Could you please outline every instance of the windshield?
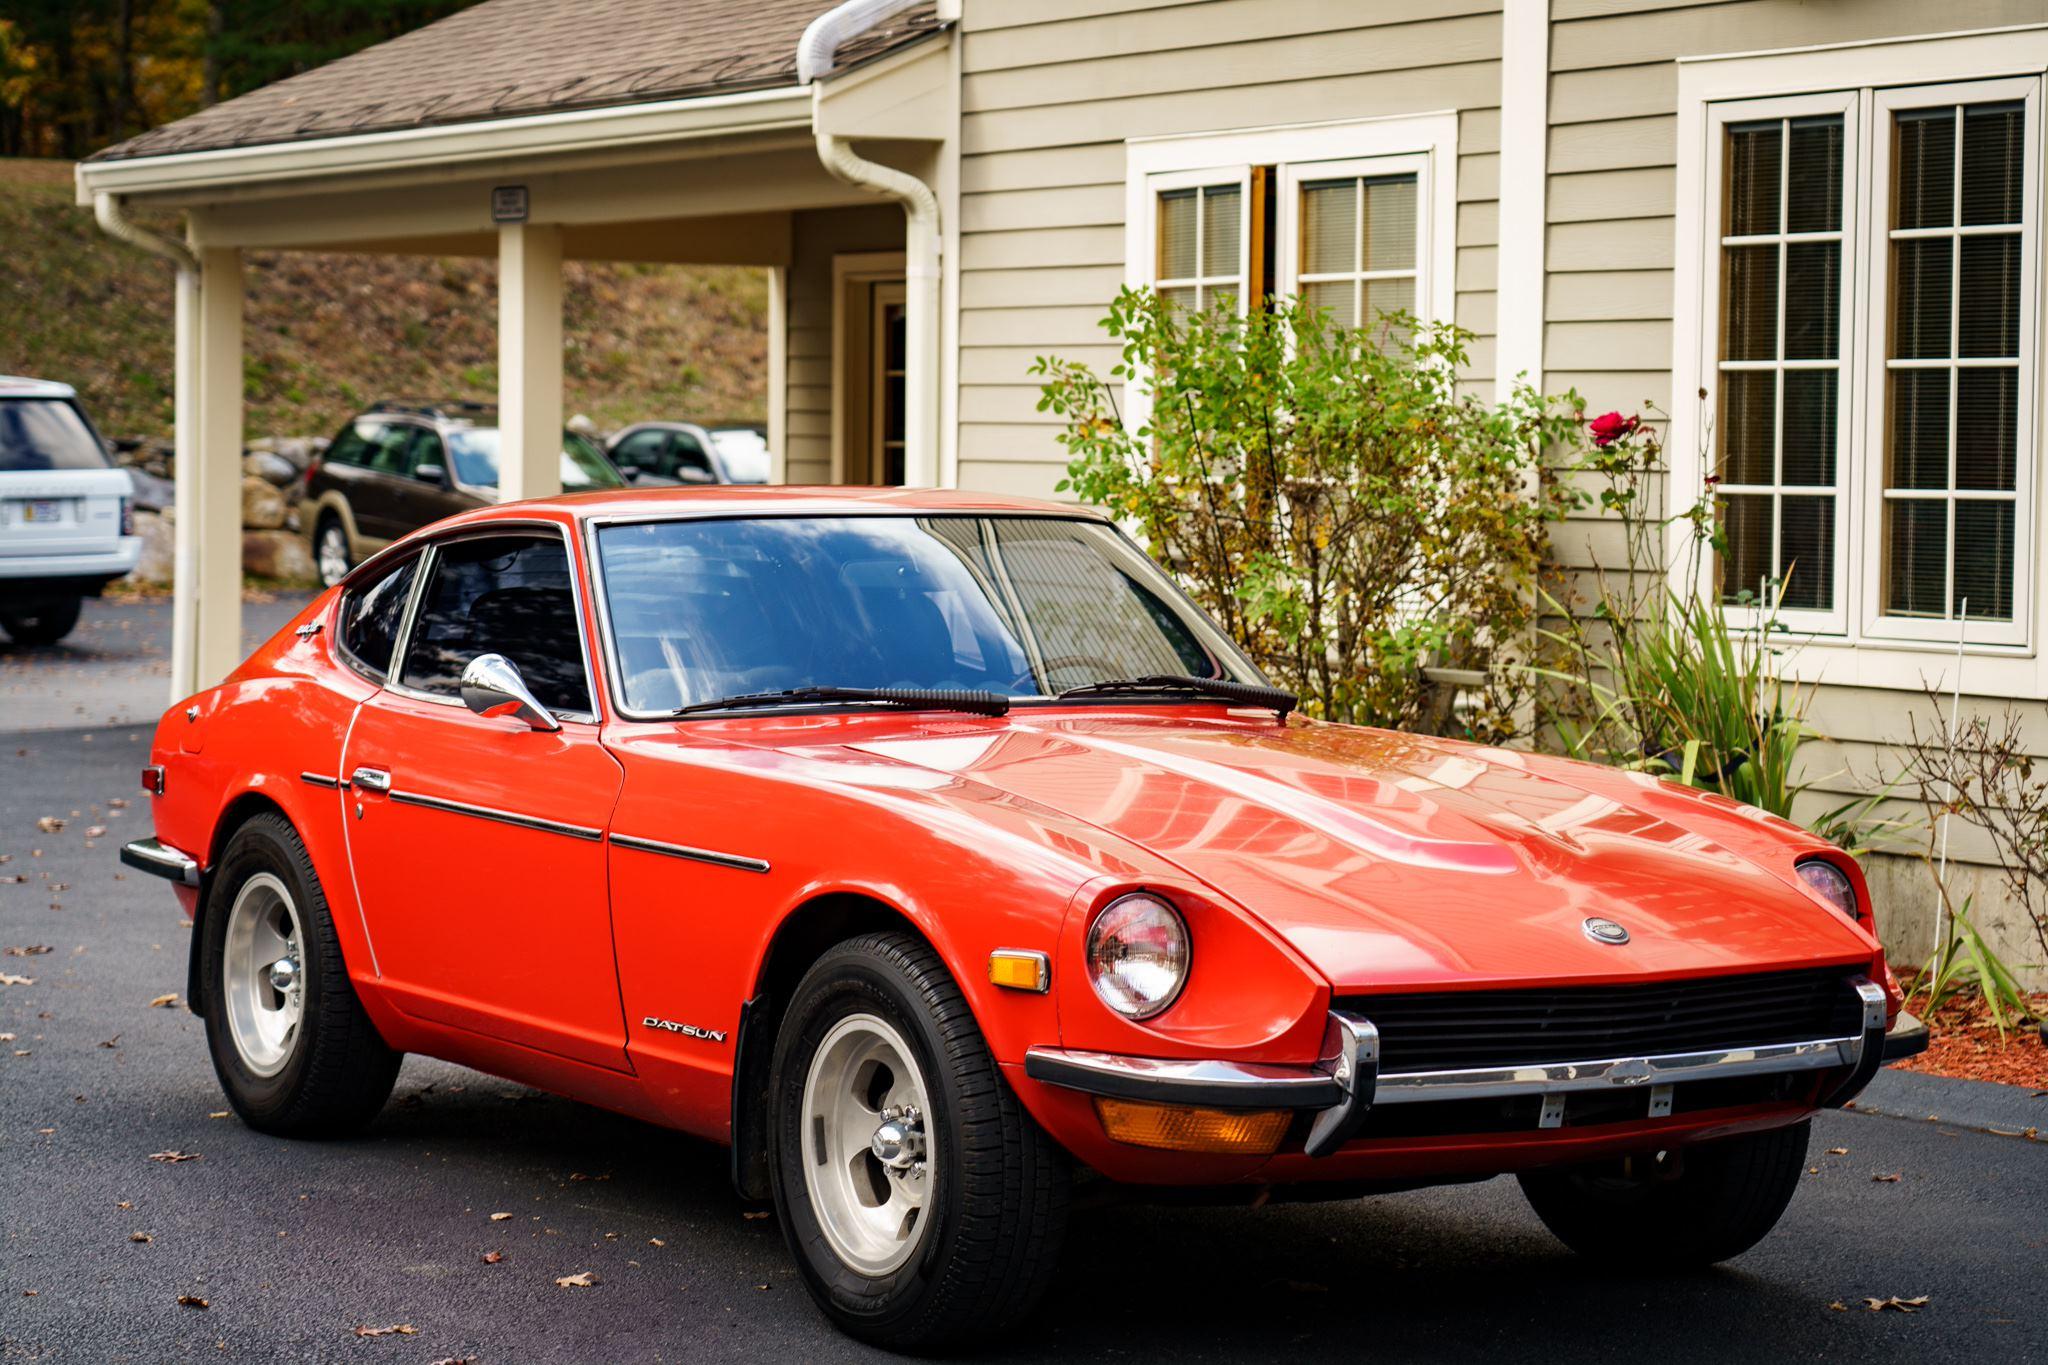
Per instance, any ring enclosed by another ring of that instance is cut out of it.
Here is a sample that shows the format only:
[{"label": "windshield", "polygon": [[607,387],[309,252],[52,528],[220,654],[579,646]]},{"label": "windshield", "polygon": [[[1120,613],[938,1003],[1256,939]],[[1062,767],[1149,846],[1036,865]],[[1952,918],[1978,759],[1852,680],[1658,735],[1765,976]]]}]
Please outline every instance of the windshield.
[{"label": "windshield", "polygon": [[64,399],[0,399],[0,472],[100,469],[108,466],[104,450],[76,406]]},{"label": "windshield", "polygon": [[764,436],[752,428],[722,428],[710,430],[710,434],[726,473],[728,482],[739,484],[766,484],[770,479],[770,453]]},{"label": "windshield", "polygon": [[[492,428],[458,428],[445,433],[457,483],[476,487],[497,487],[499,480],[499,430]],[[597,447],[577,433],[565,431],[560,467],[561,484],[565,492],[624,487],[622,479]]]},{"label": "windshield", "polygon": [[1250,665],[1135,547],[1107,525],[1064,517],[880,516],[694,519],[604,525],[596,536],[617,665],[628,710],[651,713],[732,695],[808,686],[976,689],[1021,698],[1049,696],[1076,685],[1128,676],[1178,674],[1260,681]]}]

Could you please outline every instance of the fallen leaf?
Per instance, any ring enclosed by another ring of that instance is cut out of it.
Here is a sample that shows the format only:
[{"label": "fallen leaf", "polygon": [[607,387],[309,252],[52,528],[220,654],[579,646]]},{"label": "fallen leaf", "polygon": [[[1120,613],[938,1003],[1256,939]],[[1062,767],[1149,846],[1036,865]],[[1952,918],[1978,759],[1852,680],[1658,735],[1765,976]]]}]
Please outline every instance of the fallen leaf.
[{"label": "fallen leaf", "polygon": [[475,1357],[449,1357],[436,1360],[430,1365],[475,1365]]},{"label": "fallen leaf", "polygon": [[0,986],[31,985],[35,984],[35,979],[30,977],[0,972]]},{"label": "fallen leaf", "polygon": [[174,992],[160,995],[152,999],[149,1003],[149,1008],[166,1008],[173,1007],[179,1002],[179,995]]},{"label": "fallen leaf", "polygon": [[140,1231],[136,1231],[131,1233],[128,1240],[132,1243],[151,1243],[153,1239],[150,1234]]},{"label": "fallen leaf", "polygon": [[187,1294],[178,1296],[177,1301],[179,1305],[202,1310],[210,1309],[210,1304],[207,1299],[194,1295]]},{"label": "fallen leaf", "polygon": [[116,1206],[118,1209],[127,1210],[133,1207],[132,1202],[128,1201],[119,1201]]},{"label": "fallen leaf", "polygon": [[1832,1301],[1826,1306],[1830,1311],[1843,1312],[1848,1312],[1847,1305],[1840,1301]]},{"label": "fallen leaf", "polygon": [[22,1297],[35,1297],[38,1295],[38,1291],[33,1289],[31,1289],[22,1291]]},{"label": "fallen leaf", "polygon": [[485,1253],[481,1257],[482,1263],[489,1265],[499,1264],[505,1259],[501,1252],[493,1250]]},{"label": "fallen leaf", "polygon": [[17,1035],[12,1032],[0,1032],[0,1042],[11,1042],[16,1040]]},{"label": "fallen leaf", "polygon": [[649,1238],[649,1244],[656,1247],[665,1247],[665,1241],[660,1238]]},{"label": "fallen leaf", "polygon": [[49,885],[48,890],[53,893],[60,893],[71,888],[69,883],[54,882]]},{"label": "fallen leaf", "polygon": [[412,1325],[403,1323],[382,1327],[357,1326],[352,1330],[358,1338],[379,1337],[396,1334],[409,1336],[418,1334],[418,1329]]},{"label": "fallen leaf", "polygon": [[598,1282],[597,1277],[590,1270],[571,1275],[556,1278],[555,1282],[558,1287],[594,1287]]},{"label": "fallen leaf", "polygon": [[758,1220],[767,1218],[771,1215],[769,1211],[743,1211],[743,1218],[749,1220]]},{"label": "fallen leaf", "polygon": [[50,945],[25,945],[21,946],[11,946],[5,949],[5,956],[26,958],[50,953],[54,948]]},{"label": "fallen leaf", "polygon": [[128,807],[130,803],[128,799],[118,797],[109,799],[108,804],[111,808],[118,809],[123,809]]},{"label": "fallen leaf", "polygon": [[210,1111],[207,1118],[217,1120],[231,1118],[231,1111]]},{"label": "fallen leaf", "polygon": [[1883,1299],[1866,1296],[1864,1301],[1869,1311],[1877,1312],[1889,1309],[1905,1313],[1912,1313],[1929,1303],[1929,1297],[1925,1295],[1903,1299],[1897,1296],[1891,1296]]},{"label": "fallen leaf", "polygon": [[39,831],[51,833],[61,831],[65,826],[67,822],[63,817],[45,816],[37,819],[36,824]]},{"label": "fallen leaf", "polygon": [[509,1212],[497,1212],[489,1215],[490,1221],[497,1222],[509,1220],[514,1216]]},{"label": "fallen leaf", "polygon": [[1833,1147],[1826,1150],[1828,1155],[1848,1155],[1850,1149],[1843,1147]]},{"label": "fallen leaf", "polygon": [[1896,1183],[1902,1179],[1902,1175],[1898,1173],[1887,1174],[1879,1173],[1871,1177],[1873,1182],[1882,1183]]},{"label": "fallen leaf", "polygon": [[155,1161],[171,1164],[200,1159],[200,1155],[195,1153],[186,1153],[175,1149],[150,1154],[148,1159]]},{"label": "fallen leaf", "polygon": [[119,1044],[119,1039],[121,1035],[118,1033],[109,1039],[100,1041],[97,1046],[102,1049],[117,1049]]},{"label": "fallen leaf", "polygon": [[25,1058],[32,1055],[31,1050],[17,1049],[13,1055],[18,1058]]},{"label": "fallen leaf", "polygon": [[107,827],[103,825],[89,826],[85,831],[85,837],[89,839],[95,839],[104,836],[107,832]]}]

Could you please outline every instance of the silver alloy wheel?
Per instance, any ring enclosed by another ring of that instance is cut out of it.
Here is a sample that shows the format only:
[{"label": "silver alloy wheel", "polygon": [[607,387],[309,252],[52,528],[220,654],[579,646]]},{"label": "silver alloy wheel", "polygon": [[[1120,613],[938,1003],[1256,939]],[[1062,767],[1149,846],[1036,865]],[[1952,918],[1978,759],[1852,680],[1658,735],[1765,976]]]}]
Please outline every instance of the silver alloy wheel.
[{"label": "silver alloy wheel", "polygon": [[268,872],[258,872],[242,885],[230,910],[224,942],[221,985],[230,1033],[243,1064],[258,1077],[270,1077],[282,1070],[294,1053],[304,1006],[302,921],[290,894],[280,879]]},{"label": "silver alloy wheel", "polygon": [[317,549],[317,566],[323,584],[330,587],[339,583],[350,570],[347,534],[339,523],[329,520],[320,532]]},{"label": "silver alloy wheel", "polygon": [[941,1156],[925,1081],[906,1042],[893,1026],[872,1014],[854,1014],[836,1024],[816,1050],[805,1081],[802,1105],[802,1158],[808,1197],[832,1250],[844,1264],[871,1278],[886,1275],[904,1264],[922,1242]]}]

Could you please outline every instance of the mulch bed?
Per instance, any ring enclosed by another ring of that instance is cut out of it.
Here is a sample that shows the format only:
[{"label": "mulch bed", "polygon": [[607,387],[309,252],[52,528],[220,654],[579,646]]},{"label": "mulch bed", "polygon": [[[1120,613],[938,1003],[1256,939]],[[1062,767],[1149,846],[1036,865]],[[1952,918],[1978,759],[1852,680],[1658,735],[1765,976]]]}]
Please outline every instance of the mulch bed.
[{"label": "mulch bed", "polygon": [[1928,1021],[1934,1037],[1926,1053],[1897,1065],[1902,1069],[1955,1078],[1988,1081],[2048,1091],[2048,1050],[2041,1038],[2038,1020],[2048,1016],[2048,993],[2032,997],[2032,1019],[2009,1027],[2003,1040],[1979,996],[1958,994]]}]

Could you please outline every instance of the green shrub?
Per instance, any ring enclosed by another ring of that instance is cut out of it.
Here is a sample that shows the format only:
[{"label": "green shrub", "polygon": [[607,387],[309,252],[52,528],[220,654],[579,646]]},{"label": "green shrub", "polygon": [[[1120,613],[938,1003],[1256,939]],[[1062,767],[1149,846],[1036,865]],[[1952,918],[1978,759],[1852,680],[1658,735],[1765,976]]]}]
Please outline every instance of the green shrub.
[{"label": "green shrub", "polygon": [[[1080,363],[1042,356],[1032,370],[1045,380],[1039,407],[1066,419],[1061,439],[1072,458],[1062,487],[1124,521],[1274,681],[1301,694],[1306,712],[1339,721],[1458,732],[1496,743],[1526,727],[1532,681],[1526,663],[1549,524],[1564,513],[1567,498],[1543,473],[1541,451],[1572,428],[1573,414],[1524,387],[1495,407],[1457,388],[1473,335],[1454,326],[1389,315],[1371,336],[1336,327],[1298,302],[1279,299],[1241,319],[1227,312],[1183,313],[1147,290],[1124,290],[1102,323],[1121,351],[1106,378]],[[1149,417],[1132,428],[1118,408],[1119,389],[1143,382],[1151,397]]]}]

